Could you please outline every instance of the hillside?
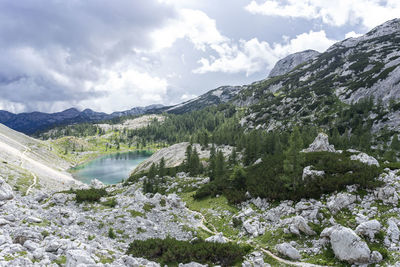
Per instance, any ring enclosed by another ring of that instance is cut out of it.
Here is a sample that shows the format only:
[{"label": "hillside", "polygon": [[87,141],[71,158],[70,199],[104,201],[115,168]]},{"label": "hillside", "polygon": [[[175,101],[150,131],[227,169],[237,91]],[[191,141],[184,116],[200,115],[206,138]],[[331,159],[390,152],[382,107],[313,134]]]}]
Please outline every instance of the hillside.
[{"label": "hillside", "polygon": [[33,184],[37,187],[44,187],[50,190],[58,190],[68,188],[77,183],[65,170],[70,167],[69,163],[65,161],[56,155],[48,144],[39,141],[20,133],[10,129],[5,126],[0,124],[0,175],[9,183],[15,186],[20,190],[24,192]]}]

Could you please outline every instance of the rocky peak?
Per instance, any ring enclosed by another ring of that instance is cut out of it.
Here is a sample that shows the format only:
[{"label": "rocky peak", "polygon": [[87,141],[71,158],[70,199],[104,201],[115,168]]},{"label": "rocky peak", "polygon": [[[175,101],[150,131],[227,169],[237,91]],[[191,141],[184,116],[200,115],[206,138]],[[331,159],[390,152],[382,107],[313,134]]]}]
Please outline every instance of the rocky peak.
[{"label": "rocky peak", "polygon": [[280,60],[276,63],[274,67],[269,74],[269,78],[285,74],[289,72],[297,66],[314,58],[318,56],[320,53],[314,50],[306,50],[304,51],[303,51],[288,55],[288,56]]},{"label": "rocky peak", "polygon": [[318,152],[325,151],[332,152],[336,152],[336,149],[335,151],[334,146],[329,144],[328,137],[325,133],[319,133],[318,135],[313,142],[308,148],[303,150],[302,152]]}]

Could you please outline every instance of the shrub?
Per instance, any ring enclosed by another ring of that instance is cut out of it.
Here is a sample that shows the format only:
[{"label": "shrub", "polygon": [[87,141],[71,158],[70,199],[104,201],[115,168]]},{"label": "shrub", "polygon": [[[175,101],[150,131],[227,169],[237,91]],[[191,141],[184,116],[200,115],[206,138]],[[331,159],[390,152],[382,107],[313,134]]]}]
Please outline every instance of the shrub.
[{"label": "shrub", "polygon": [[176,265],[179,263],[188,263],[194,261],[204,264],[228,266],[233,266],[242,260],[243,256],[247,254],[250,250],[250,246],[242,246],[232,243],[217,243],[209,242],[199,239],[193,242],[185,241],[181,241],[168,237],[165,239],[148,239],[144,241],[140,240],[136,240],[131,243],[128,249],[127,253],[135,257],[143,257],[149,260],[157,261],[162,265]]},{"label": "shrub", "polygon": [[116,236],[112,227],[110,227],[108,233],[108,237],[112,239],[115,239],[116,237]]},{"label": "shrub", "polygon": [[100,189],[91,188],[89,189],[82,189],[74,190],[73,193],[75,193],[76,197],[76,201],[79,203],[84,202],[97,202],[99,201],[101,197],[107,196],[107,192],[106,191],[104,188]]},{"label": "shrub", "polygon": [[115,198],[110,198],[112,199],[108,199],[108,200],[101,203],[102,205],[113,208],[118,204]]}]

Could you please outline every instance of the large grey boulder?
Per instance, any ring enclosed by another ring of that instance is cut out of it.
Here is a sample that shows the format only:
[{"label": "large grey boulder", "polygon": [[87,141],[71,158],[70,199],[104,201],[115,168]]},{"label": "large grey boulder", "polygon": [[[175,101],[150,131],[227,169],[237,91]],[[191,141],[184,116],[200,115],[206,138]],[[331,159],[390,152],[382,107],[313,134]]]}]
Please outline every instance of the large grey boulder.
[{"label": "large grey boulder", "polygon": [[381,228],[381,225],[379,221],[375,220],[369,220],[371,221],[364,222],[357,226],[357,227],[355,231],[357,234],[365,236],[371,238],[369,239],[373,239],[375,235],[375,234],[379,232]]},{"label": "large grey boulder", "polygon": [[288,243],[281,243],[283,244],[279,244],[275,247],[278,252],[283,255],[293,260],[299,260],[301,257],[299,251],[290,244]]},{"label": "large grey boulder", "polygon": [[325,228],[321,234],[321,237],[328,237],[335,255],[339,260],[347,261],[349,263],[368,263],[370,260],[371,252],[366,242],[363,241],[352,229],[338,225],[329,228]]},{"label": "large grey boulder", "polygon": [[335,196],[330,197],[328,200],[327,205],[330,211],[335,214],[342,209],[354,203],[357,199],[358,198],[354,195],[347,193],[340,193]]},{"label": "large grey boulder", "polygon": [[373,157],[368,155],[365,153],[360,153],[356,155],[351,155],[350,159],[352,160],[356,160],[371,166],[372,165],[374,165],[378,167],[380,166],[378,161]]},{"label": "large grey boulder", "polygon": [[207,238],[204,240],[208,242],[221,243],[226,243],[226,241],[222,233],[219,233],[215,235]]},{"label": "large grey boulder", "polygon": [[276,76],[283,75],[289,72],[297,66],[314,58],[318,56],[320,53],[314,50],[306,50],[304,51],[299,52],[292,54],[291,54],[282,59],[278,61],[270,72],[268,77],[270,78]]},{"label": "large grey boulder", "polygon": [[263,227],[261,223],[258,221],[250,219],[248,219],[243,223],[243,227],[250,236],[256,237],[260,235],[263,235],[265,231],[265,227]]},{"label": "large grey boulder", "polygon": [[83,265],[84,266],[90,264],[95,264],[95,262],[85,250],[76,249],[74,250],[68,250],[66,256],[66,267],[74,267],[79,265]]},{"label": "large grey boulder", "polygon": [[2,206],[5,202],[6,201],[13,199],[14,195],[11,186],[9,185],[0,177],[0,206]]},{"label": "large grey boulder", "polygon": [[336,152],[334,146],[329,144],[328,137],[325,133],[319,133],[317,137],[315,139],[309,146],[307,149],[303,149],[302,152],[320,152],[324,151],[331,152]]},{"label": "large grey boulder", "polygon": [[243,267],[270,267],[271,265],[267,263],[264,262],[264,255],[262,252],[258,251],[255,251],[246,257],[245,261],[243,261],[242,266]]},{"label": "large grey boulder", "polygon": [[300,235],[300,233],[303,233],[307,235],[316,235],[315,231],[312,230],[305,219],[301,216],[295,216],[292,221],[292,223],[289,227],[289,231],[294,234]]},{"label": "large grey boulder", "polygon": [[388,226],[386,234],[385,242],[389,247],[390,243],[394,243],[396,244],[399,242],[400,232],[395,219],[393,218],[391,218],[387,221],[388,225]]}]

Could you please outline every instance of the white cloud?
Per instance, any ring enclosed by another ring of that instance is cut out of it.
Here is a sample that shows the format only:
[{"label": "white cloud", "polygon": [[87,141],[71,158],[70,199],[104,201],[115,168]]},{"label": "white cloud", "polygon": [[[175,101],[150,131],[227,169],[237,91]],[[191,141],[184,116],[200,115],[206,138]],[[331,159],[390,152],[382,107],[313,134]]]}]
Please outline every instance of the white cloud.
[{"label": "white cloud", "polygon": [[262,41],[260,42],[256,37],[248,41],[240,40],[239,45],[232,44],[228,42],[225,42],[221,44],[212,45],[211,48],[218,54],[218,58],[212,57],[199,59],[201,66],[193,71],[195,73],[201,74],[209,72],[219,72],[232,73],[245,72],[247,76],[256,72],[271,69],[276,62],[278,60],[290,54],[308,49],[313,49],[322,52],[337,41],[336,40],[328,39],[324,31],[317,31],[319,32],[310,31],[310,32],[301,34],[290,40],[286,41],[282,44],[274,44],[271,46],[268,42]]},{"label": "white cloud", "polygon": [[391,19],[399,17],[400,12],[400,1],[396,0],[388,0],[384,2],[376,0],[337,0],[333,1],[317,0],[306,0],[302,1],[294,0],[289,0],[285,2],[276,0],[268,0],[260,4],[254,0],[244,8],[254,14],[261,14],[271,16],[277,16],[310,19],[320,19],[325,23],[336,26],[342,26],[348,23],[352,24],[359,21],[369,29]]},{"label": "white cloud", "polygon": [[185,9],[179,9],[177,18],[171,19],[167,22],[165,26],[152,32],[151,35],[154,45],[154,50],[158,51],[172,46],[176,40],[186,38],[193,43],[196,49],[204,50],[208,44],[209,45],[219,43],[225,41],[227,38],[222,35],[217,29],[215,20],[212,19],[203,12],[199,10]]},{"label": "white cloud", "polygon": [[132,68],[127,70],[117,71],[104,71],[104,78],[95,84],[89,84],[95,91],[104,92],[104,96],[98,98],[80,102],[79,104],[82,108],[89,107],[96,110],[101,110],[107,112],[111,112],[117,110],[124,110],[129,109],[135,106],[143,106],[156,103],[162,103],[167,93],[168,82],[165,79],[151,76],[149,73],[141,72]]},{"label": "white cloud", "polygon": [[356,38],[362,36],[362,34],[359,34],[353,31],[349,32],[345,34],[345,39],[350,38]]}]

